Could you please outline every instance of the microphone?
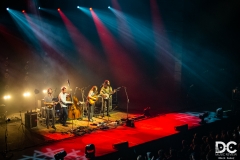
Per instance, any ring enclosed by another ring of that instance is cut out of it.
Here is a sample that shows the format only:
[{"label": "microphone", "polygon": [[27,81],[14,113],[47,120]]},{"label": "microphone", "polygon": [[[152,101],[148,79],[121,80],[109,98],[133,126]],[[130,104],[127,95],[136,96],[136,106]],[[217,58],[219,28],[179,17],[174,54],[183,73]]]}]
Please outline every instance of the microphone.
[{"label": "microphone", "polygon": [[102,84],[99,86],[102,87],[104,85]]},{"label": "microphone", "polygon": [[68,78],[67,82],[69,86],[70,84],[70,82]]}]

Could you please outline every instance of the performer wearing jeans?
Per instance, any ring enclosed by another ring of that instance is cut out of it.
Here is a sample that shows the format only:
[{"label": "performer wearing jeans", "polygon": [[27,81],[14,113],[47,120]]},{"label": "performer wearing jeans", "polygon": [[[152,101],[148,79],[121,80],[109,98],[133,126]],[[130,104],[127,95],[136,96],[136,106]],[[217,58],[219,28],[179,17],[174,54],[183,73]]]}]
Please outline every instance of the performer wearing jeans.
[{"label": "performer wearing jeans", "polygon": [[63,126],[67,127],[68,125],[67,126],[66,121],[68,117],[68,106],[66,105],[71,104],[73,103],[71,101],[67,101],[66,98],[69,94],[66,92],[66,88],[64,85],[61,89],[61,91],[58,97],[61,105],[61,118],[59,119],[62,119]]},{"label": "performer wearing jeans", "polygon": [[92,119],[94,111],[95,105],[95,103],[97,99],[96,95],[97,97],[97,86],[93,86],[89,92],[88,95],[88,120],[92,122],[93,122],[93,119]]},{"label": "performer wearing jeans", "polygon": [[109,104],[110,106],[109,102],[112,94],[113,94],[117,91],[116,90],[112,90],[112,87],[110,86],[110,82],[109,80],[105,80],[102,87],[100,91],[100,95],[101,94],[103,98],[103,103],[102,101],[103,108],[102,106],[103,113],[102,117],[104,117],[105,108],[105,104],[107,108],[107,116],[111,117],[110,116],[109,111]]},{"label": "performer wearing jeans", "polygon": [[50,114],[52,117],[52,128],[56,130],[55,123],[55,114],[54,107],[55,103],[51,100],[53,100],[52,92],[53,92],[51,88],[48,88],[47,93],[48,93],[47,96],[44,97],[44,102],[46,113],[46,125],[48,130],[49,128]]}]

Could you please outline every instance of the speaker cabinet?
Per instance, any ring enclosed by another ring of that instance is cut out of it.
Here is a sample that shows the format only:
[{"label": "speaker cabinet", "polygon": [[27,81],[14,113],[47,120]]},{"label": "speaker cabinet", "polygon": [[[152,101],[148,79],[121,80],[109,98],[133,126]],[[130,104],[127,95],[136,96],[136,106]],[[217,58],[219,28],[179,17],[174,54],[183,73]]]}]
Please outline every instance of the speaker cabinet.
[{"label": "speaker cabinet", "polygon": [[128,149],[128,145],[129,147],[128,142],[129,141],[124,141],[126,142],[122,142],[113,144],[113,149],[119,150],[123,150]]},{"label": "speaker cabinet", "polygon": [[182,132],[187,131],[188,131],[188,124],[184,124],[186,125],[175,126],[175,130],[178,131]]},{"label": "speaker cabinet", "polygon": [[33,113],[25,113],[25,124],[26,128],[30,128],[37,127],[37,113],[35,112],[31,112]]},{"label": "speaker cabinet", "polygon": [[126,122],[126,126],[131,127],[135,127],[134,120],[135,119],[127,119]]}]

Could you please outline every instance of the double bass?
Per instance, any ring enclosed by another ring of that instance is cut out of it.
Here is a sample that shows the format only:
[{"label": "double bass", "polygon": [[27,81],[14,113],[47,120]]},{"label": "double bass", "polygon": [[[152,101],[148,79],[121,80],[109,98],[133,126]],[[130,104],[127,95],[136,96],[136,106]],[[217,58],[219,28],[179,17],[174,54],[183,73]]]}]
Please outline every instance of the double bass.
[{"label": "double bass", "polygon": [[69,97],[69,101],[72,101],[72,105],[69,106],[68,113],[68,118],[71,119],[76,119],[80,118],[80,110],[76,107],[77,105],[78,100],[74,95],[73,99],[70,93]]}]

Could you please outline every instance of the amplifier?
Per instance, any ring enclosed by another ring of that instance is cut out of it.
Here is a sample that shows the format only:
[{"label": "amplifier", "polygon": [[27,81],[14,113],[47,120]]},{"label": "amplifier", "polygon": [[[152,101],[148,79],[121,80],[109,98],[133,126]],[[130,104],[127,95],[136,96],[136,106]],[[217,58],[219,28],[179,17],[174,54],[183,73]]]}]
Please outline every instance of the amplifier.
[{"label": "amplifier", "polygon": [[35,112],[31,112],[33,113],[25,113],[25,124],[26,128],[30,128],[37,127],[37,113]]}]

